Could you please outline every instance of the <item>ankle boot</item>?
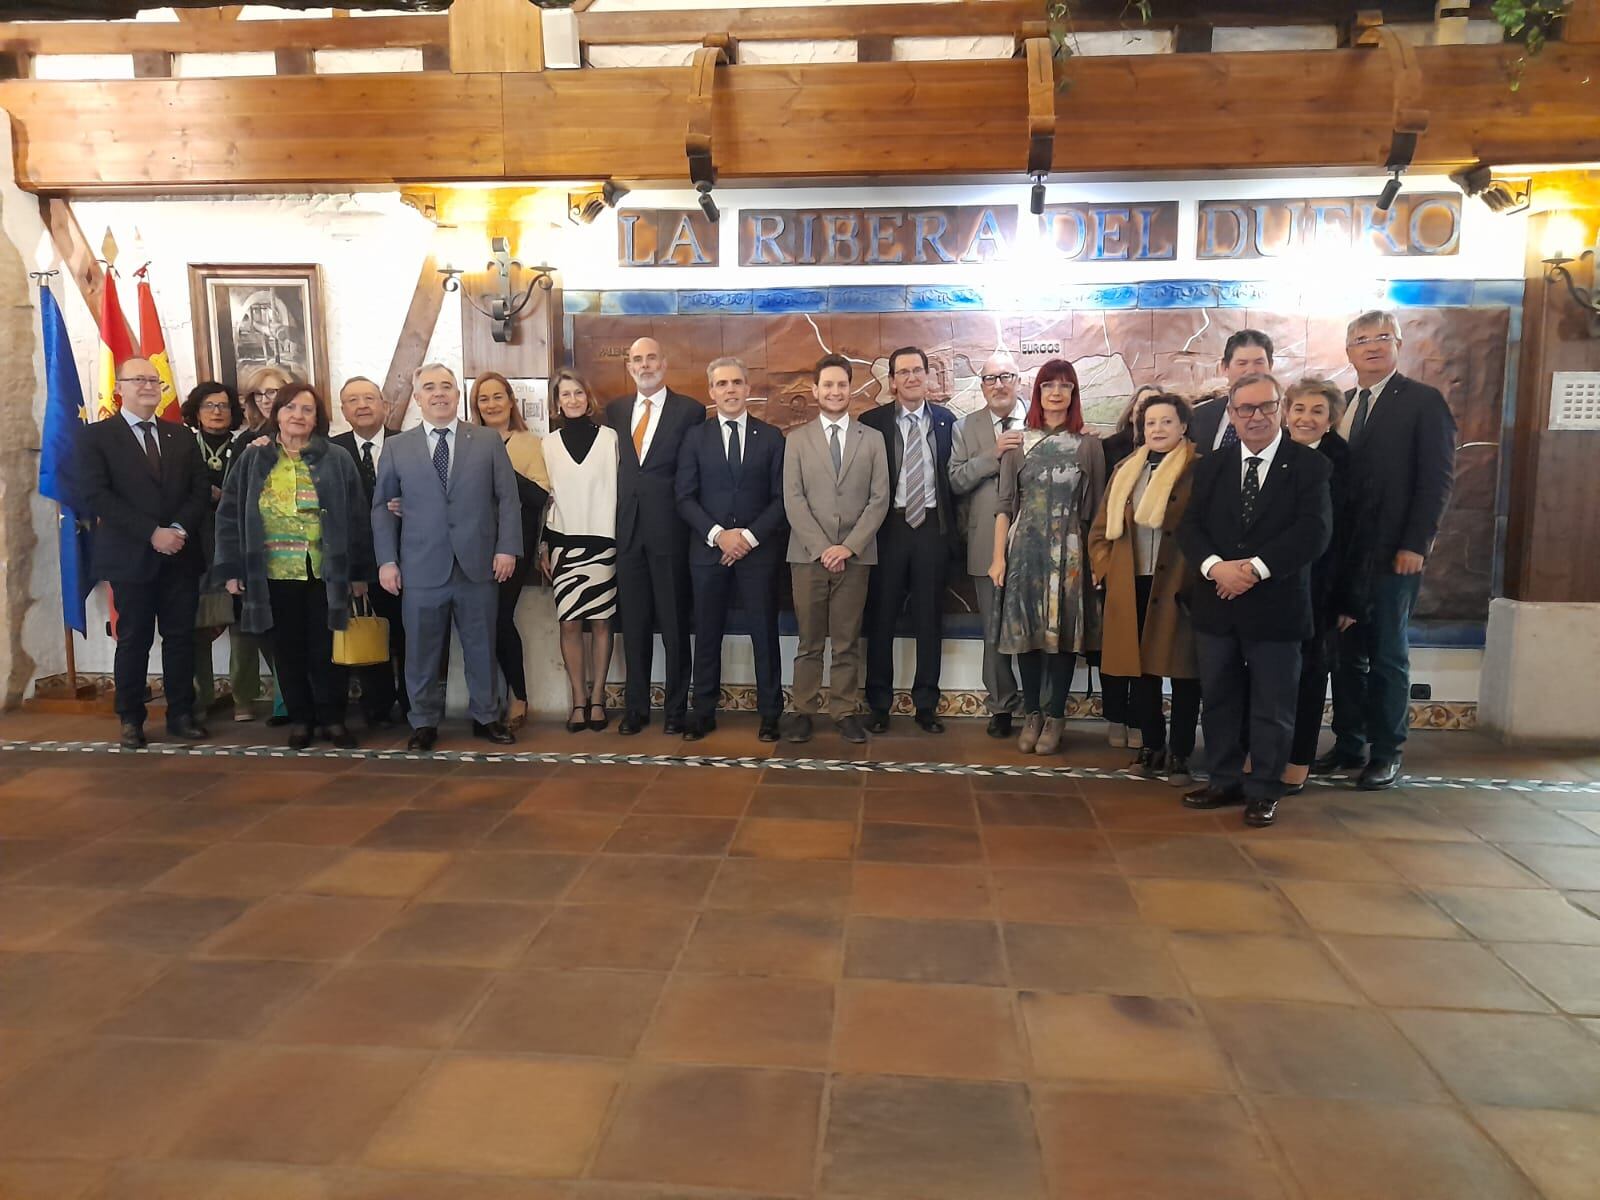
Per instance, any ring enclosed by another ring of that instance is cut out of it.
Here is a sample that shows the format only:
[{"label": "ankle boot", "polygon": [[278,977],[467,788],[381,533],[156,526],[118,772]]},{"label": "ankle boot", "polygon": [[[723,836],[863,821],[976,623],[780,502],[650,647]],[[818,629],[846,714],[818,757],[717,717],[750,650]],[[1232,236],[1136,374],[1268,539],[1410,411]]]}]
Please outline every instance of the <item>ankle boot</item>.
[{"label": "ankle boot", "polygon": [[1060,743],[1064,726],[1064,719],[1057,717],[1049,717],[1044,720],[1042,730],[1036,744],[1035,753],[1042,755],[1051,755],[1056,753]]},{"label": "ankle boot", "polygon": [[1024,753],[1033,753],[1040,738],[1044,722],[1043,715],[1036,711],[1026,715],[1023,727],[1018,739],[1018,749]]}]

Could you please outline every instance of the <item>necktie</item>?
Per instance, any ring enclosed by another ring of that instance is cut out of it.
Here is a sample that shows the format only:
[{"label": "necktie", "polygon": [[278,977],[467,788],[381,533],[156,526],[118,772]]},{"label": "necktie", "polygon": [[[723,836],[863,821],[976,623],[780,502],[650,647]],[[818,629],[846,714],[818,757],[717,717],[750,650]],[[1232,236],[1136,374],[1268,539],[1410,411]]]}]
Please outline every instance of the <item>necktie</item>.
[{"label": "necktie", "polygon": [[1372,393],[1370,389],[1362,388],[1358,396],[1358,404],[1350,431],[1350,441],[1352,445],[1361,437],[1369,414]]},{"label": "necktie", "polygon": [[1011,416],[1007,416],[1000,419],[1001,431],[1005,432],[1010,430],[1016,418]]},{"label": "necktie", "polygon": [[432,456],[432,460],[442,486],[448,488],[449,472],[449,446],[447,438],[448,429],[435,429],[434,432],[437,436],[436,446]]},{"label": "necktie", "polygon": [[632,438],[637,457],[642,461],[644,454],[644,445],[650,417],[651,403],[649,399],[642,400],[643,411],[632,432]]},{"label": "necktie", "polygon": [[369,441],[362,446],[360,465],[363,482],[369,492],[375,488],[375,465],[373,459],[373,443]]},{"label": "necktie", "polygon": [[1246,471],[1242,487],[1241,513],[1244,525],[1249,525],[1253,521],[1260,494],[1260,485],[1258,470],[1261,461],[1260,457],[1249,457],[1247,461]]},{"label": "necktie", "polygon": [[840,430],[837,424],[829,425],[829,442],[830,456],[836,477],[842,472],[842,453],[840,441]]},{"label": "necktie", "polygon": [[912,528],[918,528],[926,518],[926,445],[922,430],[922,422],[917,416],[909,420],[909,433],[906,440],[905,476],[906,482],[905,521]]},{"label": "necktie", "polygon": [[147,420],[137,423],[141,432],[145,454],[152,474],[159,478],[161,474],[161,457],[159,451],[153,422]]},{"label": "necktie", "polygon": [[736,420],[729,420],[725,422],[728,433],[727,455],[730,471],[736,479],[742,470],[742,457],[739,436],[738,424]]},{"label": "necktie", "polygon": [[1220,448],[1225,449],[1238,442],[1238,433],[1224,411],[1223,420],[1224,426]]}]

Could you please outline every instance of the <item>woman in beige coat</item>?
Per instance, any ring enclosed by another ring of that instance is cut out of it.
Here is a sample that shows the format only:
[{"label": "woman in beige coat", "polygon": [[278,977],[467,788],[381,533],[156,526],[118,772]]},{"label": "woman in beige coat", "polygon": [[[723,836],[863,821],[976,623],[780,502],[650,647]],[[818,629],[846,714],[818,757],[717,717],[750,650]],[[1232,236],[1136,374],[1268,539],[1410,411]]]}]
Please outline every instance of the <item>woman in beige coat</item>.
[{"label": "woman in beige coat", "polygon": [[[1141,773],[1182,787],[1191,783],[1188,761],[1194,749],[1200,694],[1193,636],[1184,595],[1191,571],[1174,536],[1189,501],[1196,451],[1184,435],[1192,413],[1186,400],[1162,392],[1145,398],[1138,407],[1135,427],[1142,443],[1117,467],[1089,533],[1089,555],[1095,582],[1105,587],[1102,663],[1105,673],[1134,678],[1130,716],[1141,724],[1143,743],[1136,763]],[[1172,703],[1170,736],[1162,711],[1162,678],[1170,680]]]}]

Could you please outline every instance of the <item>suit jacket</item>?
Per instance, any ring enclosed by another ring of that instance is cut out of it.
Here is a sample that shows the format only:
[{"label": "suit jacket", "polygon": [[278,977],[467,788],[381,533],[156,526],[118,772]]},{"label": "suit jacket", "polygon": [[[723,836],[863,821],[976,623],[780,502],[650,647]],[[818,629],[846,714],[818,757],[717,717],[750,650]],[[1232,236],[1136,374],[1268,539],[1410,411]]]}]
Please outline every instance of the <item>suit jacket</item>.
[{"label": "suit jacket", "polygon": [[1304,641],[1314,633],[1310,578],[1312,565],[1329,545],[1332,523],[1328,460],[1317,451],[1295,443],[1284,433],[1261,491],[1254,521],[1242,523],[1241,446],[1237,444],[1199,459],[1190,500],[1178,530],[1179,543],[1196,576],[1205,560],[1214,555],[1226,560],[1260,557],[1270,576],[1232,600],[1220,599],[1211,580],[1192,578],[1191,617],[1196,630],[1217,634],[1235,632],[1250,640]]},{"label": "suit jacket", "polygon": [[746,415],[739,476],[734,478],[727,459],[725,426],[720,418],[706,420],[687,434],[679,451],[676,481],[677,510],[690,531],[689,560],[695,565],[718,565],[722,552],[705,541],[713,526],[748,529],[759,543],[749,556],[781,561],[778,539],[786,529],[783,489],[784,436],[776,427]]},{"label": "suit jacket", "polygon": [[985,406],[969,414],[956,424],[953,434],[948,476],[952,493],[964,498],[968,574],[974,577],[987,576],[993,557],[995,523],[998,507],[999,458],[992,418]]},{"label": "suit jacket", "polygon": [[[958,535],[959,527],[949,475],[955,417],[945,405],[925,401],[924,406],[933,436],[935,461],[931,464],[935,486],[938,524],[941,534],[953,541]],[[904,448],[898,420],[900,407],[897,401],[873,408],[860,417],[861,423],[878,431],[884,439],[890,477],[890,495],[891,509],[899,485],[904,454]]]},{"label": "suit jacket", "polygon": [[830,545],[845,545],[865,565],[877,564],[876,534],[890,508],[892,496],[884,439],[878,431],[853,418],[848,422],[839,475],[834,473],[828,442],[820,417],[794,430],[786,438],[783,476],[785,509],[791,530],[787,558],[790,563],[815,562]]},{"label": "suit jacket", "polygon": [[[494,554],[522,555],[521,504],[514,470],[498,432],[458,420],[448,488],[441,483],[432,461],[433,441],[427,423],[386,437],[370,511],[377,564],[399,563],[405,586],[441,586],[449,581],[455,562],[473,582],[491,581]],[[387,510],[387,502],[397,497],[402,500],[404,521]]]},{"label": "suit jacket", "polygon": [[[1376,401],[1361,435],[1351,446],[1351,488],[1365,499],[1378,570],[1391,570],[1394,555],[1402,549],[1426,556],[1431,552],[1453,487],[1456,423],[1440,391],[1397,373]],[[1346,393],[1348,403],[1355,404],[1356,388]]]},{"label": "suit jacket", "polygon": [[1201,402],[1194,407],[1191,420],[1187,430],[1187,435],[1202,456],[1212,453],[1219,429],[1227,420],[1227,402],[1224,397]]},{"label": "suit jacket", "polygon": [[[361,478],[360,463],[360,451],[356,436],[352,430],[329,438],[331,444],[343,448],[357,467],[357,476]],[[369,505],[373,494],[363,477],[362,484]],[[386,430],[385,437],[385,449],[387,449],[389,439],[396,435]],[[381,467],[382,458],[380,456],[378,462]]]},{"label": "suit jacket", "polygon": [[617,522],[617,544],[619,553],[644,551],[681,556],[686,553],[689,531],[677,512],[675,491],[679,450],[688,432],[706,422],[706,406],[696,399],[668,390],[654,435],[642,464],[633,446],[632,411],[636,398],[633,394],[613,400],[605,409],[605,422],[617,433],[619,450]]},{"label": "suit jacket", "polygon": [[[199,575],[207,566],[201,547],[202,532],[210,512],[210,482],[191,428],[163,420],[154,420],[161,460],[160,479],[151,473],[141,439],[120,414],[89,424],[82,433],[78,460],[74,470],[74,490],[81,512],[97,518],[92,541],[92,562],[96,577],[112,581],[153,582],[165,561]],[[189,534],[184,549],[167,560],[149,542],[157,528],[179,525]]]}]

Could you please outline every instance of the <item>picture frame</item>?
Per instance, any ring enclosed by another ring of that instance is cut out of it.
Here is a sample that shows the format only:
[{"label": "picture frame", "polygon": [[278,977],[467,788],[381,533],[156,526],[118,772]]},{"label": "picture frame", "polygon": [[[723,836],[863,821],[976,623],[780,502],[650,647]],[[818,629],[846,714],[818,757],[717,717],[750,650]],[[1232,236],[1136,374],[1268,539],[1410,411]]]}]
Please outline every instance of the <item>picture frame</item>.
[{"label": "picture frame", "polygon": [[197,381],[218,381],[235,388],[252,369],[271,365],[313,385],[324,398],[329,396],[329,367],[320,265],[314,264],[189,264],[189,273]]}]

